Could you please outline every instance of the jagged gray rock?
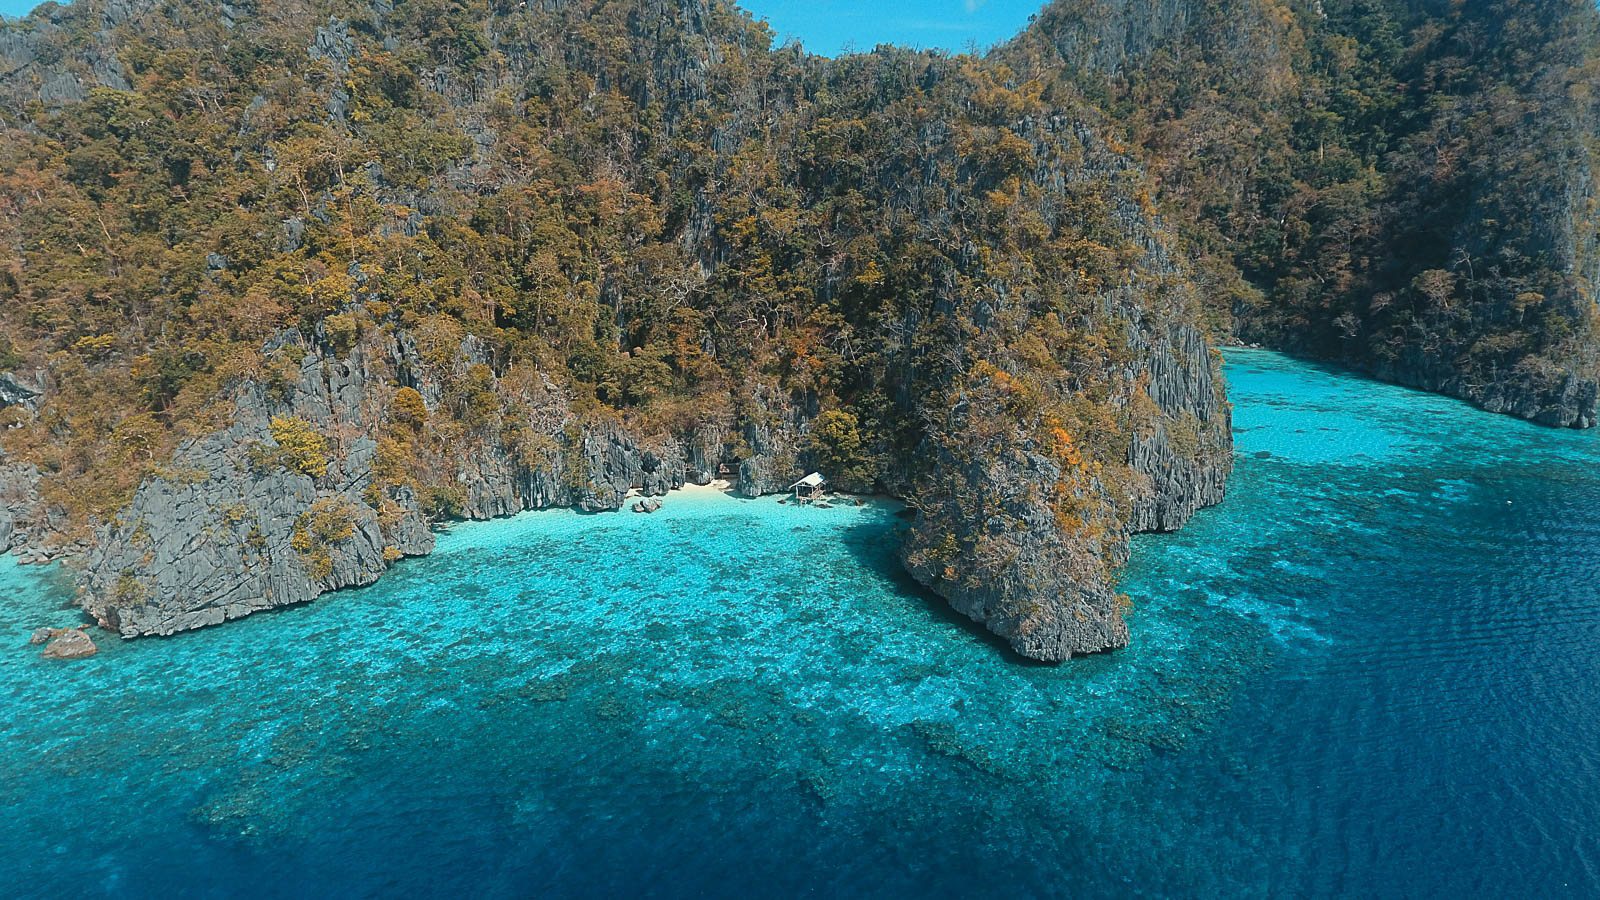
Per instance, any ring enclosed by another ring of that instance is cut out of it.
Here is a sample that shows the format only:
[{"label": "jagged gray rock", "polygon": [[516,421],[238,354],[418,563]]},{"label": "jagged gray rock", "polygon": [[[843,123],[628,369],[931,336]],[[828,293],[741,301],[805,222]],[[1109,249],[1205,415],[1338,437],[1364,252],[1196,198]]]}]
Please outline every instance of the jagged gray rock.
[{"label": "jagged gray rock", "polygon": [[728,445],[728,436],[735,431],[731,415],[726,419],[716,417],[702,422],[686,445],[685,477],[687,482],[702,486],[710,484],[724,474],[723,467],[732,454]]},{"label": "jagged gray rock", "polygon": [[0,553],[25,543],[34,529],[45,521],[43,505],[39,491],[41,475],[34,464],[12,464],[0,465]]},{"label": "jagged gray rock", "polygon": [[[40,102],[49,108],[83,100],[95,86],[124,91],[132,88],[114,49],[110,29],[128,19],[139,6],[148,5],[141,0],[107,3],[97,21],[90,21],[93,12],[77,10],[68,5],[58,6],[45,15],[34,16],[0,29],[0,103],[19,110],[28,102]],[[92,34],[93,42],[66,58],[60,58],[65,32],[82,28]]]},{"label": "jagged gray rock", "polygon": [[43,657],[58,659],[77,659],[92,656],[98,652],[98,648],[90,637],[82,629],[63,629],[50,642],[42,652]]},{"label": "jagged gray rock", "polygon": [[[1221,501],[1232,462],[1232,437],[1218,361],[1193,323],[1198,303],[1162,225],[1126,194],[1108,193],[1112,220],[1132,246],[1142,250],[1126,283],[1105,290],[1097,301],[1116,325],[1105,337],[1118,339],[1111,355],[1127,362],[1107,373],[1106,386],[1132,425],[1125,459],[1134,484],[1110,483],[1089,470],[1066,470],[1073,454],[1049,449],[1041,432],[993,416],[1004,401],[988,386],[937,389],[940,404],[956,399],[951,410],[921,407],[919,416],[932,424],[907,469],[917,513],[902,549],[902,561],[914,578],[1028,657],[1049,661],[1126,646],[1129,637],[1115,580],[1116,570],[1127,560],[1131,532],[1177,529],[1198,509]],[[1072,395],[1074,388],[1015,352],[1030,319],[1001,300],[980,299],[968,313],[977,333],[950,330],[925,344],[938,348],[936,359],[912,361],[933,370],[976,345],[985,346],[983,361],[1049,393]],[[1127,172],[1132,164],[1080,123],[1056,117],[1015,123],[1011,130],[1032,143],[1039,158],[1053,161],[1036,175],[1045,186]],[[1018,292],[998,277],[988,287],[996,299]],[[965,246],[958,266],[978,267],[977,247]],[[950,291],[939,301],[952,309],[962,301]],[[972,365],[963,362],[949,380],[965,375]],[[917,397],[903,397],[901,402],[916,407]]]},{"label": "jagged gray rock", "polygon": [[1146,392],[1165,415],[1154,422],[1152,431],[1136,430],[1130,443],[1128,459],[1131,468],[1150,482],[1135,492],[1128,527],[1135,532],[1172,531],[1184,526],[1197,510],[1222,502],[1232,468],[1231,411],[1224,397],[1216,363],[1202,335],[1194,327],[1180,324],[1151,345],[1143,330],[1130,332],[1146,363],[1142,374],[1148,377]]},{"label": "jagged gray rock", "polygon": [[47,373],[41,371],[30,374],[15,373],[11,372],[0,373],[0,408],[11,406],[19,406],[32,412],[37,412],[42,399],[48,389]]},{"label": "jagged gray rock", "polygon": [[363,350],[346,360],[329,359],[294,333],[277,337],[274,350],[293,345],[305,352],[289,398],[279,399],[260,383],[248,381],[236,387],[234,421],[230,428],[182,445],[169,465],[141,485],[129,507],[99,531],[80,578],[83,608],[102,625],[127,637],[174,633],[239,618],[259,610],[308,601],[329,590],[372,583],[398,557],[430,553],[434,540],[409,489],[389,491],[380,510],[372,504],[374,440],[363,435],[331,449],[325,472],[309,473],[271,459],[273,417],[293,416],[329,434],[370,427],[372,411]]},{"label": "jagged gray rock", "polygon": [[901,555],[907,569],[917,581],[945,597],[954,609],[983,624],[1024,656],[1049,661],[1126,646],[1130,639],[1112,572],[1128,559],[1127,533],[1181,528],[1197,510],[1221,502],[1232,467],[1230,415],[1214,359],[1201,333],[1189,326],[1177,326],[1152,340],[1143,326],[1133,321],[1125,333],[1140,362],[1123,375],[1128,384],[1140,384],[1162,413],[1131,438],[1127,464],[1142,481],[1133,487],[1120,521],[1117,497],[1098,481],[1073,488],[1084,522],[1063,526],[1058,498],[1064,481],[1061,466],[1039,452],[1030,438],[1015,434],[988,438],[977,455],[963,455],[957,448],[970,441],[972,408],[958,404],[940,429],[950,439],[931,441],[923,450],[933,454],[923,480],[922,503]]},{"label": "jagged gray rock", "polygon": [[752,497],[781,492],[806,474],[801,468],[801,444],[806,423],[816,412],[802,408],[772,384],[757,384],[745,400],[742,427],[744,440],[750,454],[740,462],[736,486],[740,493]]},{"label": "jagged gray rock", "polygon": [[[1126,553],[1108,516],[1102,522],[1110,541],[1065,532],[1051,503],[1064,473],[1056,462],[1028,448],[1025,441],[1003,441],[969,457],[956,450],[969,432],[973,410],[964,403],[951,411],[947,425],[951,439],[932,442],[931,477],[942,480],[939,492],[926,492],[901,554],[908,572],[919,582],[944,597],[952,607],[1006,640],[1020,655],[1053,662],[1126,645],[1129,636],[1110,580],[1100,574],[1105,555]],[[1101,496],[1099,509],[1111,510],[1108,498]]]},{"label": "jagged gray rock", "polygon": [[[289,329],[266,343],[265,353],[299,358],[297,373],[285,396],[254,380],[235,386],[233,422],[228,428],[182,445],[170,463],[140,486],[131,504],[98,532],[80,578],[83,608],[104,626],[128,637],[170,634],[236,619],[264,609],[305,602],[335,589],[372,583],[397,559],[431,552],[434,539],[417,497],[407,486],[380,488],[373,473],[377,447],[374,437],[393,385],[413,387],[433,409],[445,400],[444,388],[422,360],[415,338],[406,332],[370,335],[341,358],[330,354],[325,343]],[[614,420],[578,424],[561,390],[541,376],[515,393],[527,426],[518,435],[489,433],[479,451],[456,459],[460,503],[454,514],[473,519],[495,518],[531,509],[571,506],[588,511],[621,510],[631,489],[655,497],[686,484],[687,454],[679,438],[665,434],[641,442]],[[273,419],[282,416],[300,420],[322,435],[348,435],[330,442],[324,473],[301,472],[274,459]],[[454,363],[456,376],[494,361],[490,345],[470,334],[462,339]],[[544,449],[531,454],[516,441],[535,435]],[[496,392],[512,391],[491,374]]]}]

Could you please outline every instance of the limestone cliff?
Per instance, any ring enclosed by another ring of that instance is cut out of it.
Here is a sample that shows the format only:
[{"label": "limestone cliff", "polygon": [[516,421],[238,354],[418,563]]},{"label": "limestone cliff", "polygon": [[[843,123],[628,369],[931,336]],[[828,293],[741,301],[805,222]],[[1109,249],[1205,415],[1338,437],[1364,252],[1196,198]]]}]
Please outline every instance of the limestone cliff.
[{"label": "limestone cliff", "polygon": [[83,0],[0,25],[0,237],[10,254],[0,275],[1,544],[62,545],[96,527],[83,567],[84,608],[126,635],[172,633],[370,582],[401,557],[429,550],[431,524],[551,507],[614,511],[627,497],[730,476],[747,495],[777,491],[816,468],[841,486],[902,496],[917,510],[903,552],[910,573],[1028,656],[1055,661],[1127,643],[1116,581],[1131,532],[1172,530],[1223,495],[1231,463],[1229,410],[1209,335],[1259,339],[1553,425],[1592,426],[1597,418],[1595,96],[1597,14],[1589,0],[1329,3],[1056,0],[1020,38],[982,59],[893,49],[827,61],[774,43],[771,31],[722,0],[617,0],[447,6],[315,0],[228,4],[196,0]]},{"label": "limestone cliff", "polygon": [[[1110,216],[1131,255],[1126,269],[1094,297],[1103,315],[1088,346],[1079,344],[1061,368],[1028,349],[1036,336],[1059,326],[1053,313],[1002,302],[957,318],[977,323],[976,331],[943,335],[933,346],[963,345],[978,362],[958,365],[918,407],[929,422],[912,470],[911,498],[919,513],[903,547],[903,559],[914,577],[1031,658],[1056,661],[1127,645],[1129,636],[1116,583],[1133,532],[1176,530],[1200,508],[1221,502],[1233,461],[1230,416],[1218,359],[1192,320],[1200,304],[1163,224],[1123,196]],[[1111,151],[1089,130],[1058,121],[1014,129],[1034,140],[1040,157],[1058,162],[1043,169],[1064,188],[1076,181],[1099,184],[1110,174],[1133,172],[1127,159]],[[1087,394],[1100,403],[1093,414],[1076,413]],[[1017,284],[995,292],[1027,296]]]},{"label": "limestone cliff", "polygon": [[83,566],[83,608],[103,626],[127,637],[178,632],[239,618],[256,611],[307,601],[328,590],[371,583],[399,557],[429,553],[434,541],[410,490],[381,491],[371,472],[377,445],[368,432],[375,406],[364,351],[344,360],[330,359],[292,333],[274,340],[274,352],[301,356],[291,382],[276,389],[254,379],[235,387],[233,423],[228,429],[190,442],[140,487],[131,505],[99,531]]},{"label": "limestone cliff", "polygon": [[1115,581],[1131,531],[1178,528],[1198,507],[1219,501],[1229,460],[1227,411],[1188,265],[1150,198],[1154,187],[1097,110],[1072,93],[979,59],[892,49],[830,61],[773,44],[771,31],[721,0],[616,0],[450,7],[422,17],[414,4],[288,0],[272,7],[187,0],[84,0],[0,27],[3,237],[14,259],[0,279],[0,368],[52,373],[45,390],[0,380],[17,463],[39,463],[41,496],[60,498],[66,527],[95,533],[81,564],[84,609],[127,637],[195,629],[373,581],[398,559],[430,550],[432,525],[549,507],[618,510],[631,490],[651,494],[727,476],[747,495],[769,494],[818,469],[837,487],[903,496],[916,510],[904,560],[920,581],[1036,659],[1059,660],[1127,642]]},{"label": "limestone cliff", "polygon": [[41,503],[39,488],[40,474],[36,465],[30,464],[0,464],[0,553],[25,543],[31,521],[37,518]]},{"label": "limestone cliff", "polygon": [[[216,624],[266,609],[309,601],[330,590],[373,583],[398,559],[432,552],[430,516],[487,519],[536,508],[575,507],[589,511],[618,510],[630,489],[657,496],[685,484],[686,462],[680,443],[669,437],[642,445],[614,422],[578,425],[560,392],[541,378],[511,387],[495,377],[487,389],[498,402],[517,403],[525,418],[515,434],[493,430],[461,438],[449,449],[450,469],[432,476],[450,488],[449,506],[423,511],[412,479],[386,471],[378,450],[395,390],[409,382],[436,405],[446,401],[437,372],[421,362],[410,334],[377,331],[341,357],[320,340],[290,331],[268,343],[269,358],[294,365],[288,378],[247,380],[234,387],[232,425],[186,444],[139,489],[131,505],[97,533],[95,545],[82,561],[83,607],[105,627],[129,637],[167,634]],[[482,341],[468,335],[444,368],[464,370],[488,358]],[[527,455],[528,428],[535,428],[546,452]]]},{"label": "limestone cliff", "polygon": [[1221,502],[1232,463],[1230,419],[1215,358],[1196,332],[1183,327],[1154,343],[1131,328],[1129,346],[1137,354],[1124,384],[1127,403],[1154,400],[1161,413],[1141,421],[1127,440],[1126,465],[1081,466],[1083,451],[1000,424],[984,409],[1006,403],[1003,382],[969,383],[928,445],[933,455],[915,498],[919,514],[903,549],[906,566],[916,579],[947,598],[955,608],[1004,638],[1023,656],[1053,661],[1125,646],[1130,638],[1123,614],[1127,600],[1116,591],[1117,570],[1127,559],[1127,537],[1133,532],[1177,530],[1200,508]]}]

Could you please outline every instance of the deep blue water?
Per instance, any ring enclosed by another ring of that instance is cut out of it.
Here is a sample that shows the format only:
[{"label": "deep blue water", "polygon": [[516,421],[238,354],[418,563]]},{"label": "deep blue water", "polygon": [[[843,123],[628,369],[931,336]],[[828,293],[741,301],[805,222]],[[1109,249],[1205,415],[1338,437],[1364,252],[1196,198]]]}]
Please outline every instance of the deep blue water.
[{"label": "deep blue water", "polygon": [[97,634],[103,652],[85,662],[48,662],[24,643],[32,626],[71,622],[61,585],[36,569],[0,568],[0,894],[16,896],[830,896],[1600,896],[1600,452],[1593,436],[1543,430],[1442,399],[1312,368],[1260,350],[1229,353],[1240,459],[1228,501],[1176,535],[1140,537],[1124,585],[1136,601],[1131,649],[1052,668],[1023,663],[951,615],[897,572],[891,506],[798,510],[763,501],[674,494],[658,515],[542,513],[452,529],[431,558],[406,562],[377,586],[199,633],[129,642]]}]

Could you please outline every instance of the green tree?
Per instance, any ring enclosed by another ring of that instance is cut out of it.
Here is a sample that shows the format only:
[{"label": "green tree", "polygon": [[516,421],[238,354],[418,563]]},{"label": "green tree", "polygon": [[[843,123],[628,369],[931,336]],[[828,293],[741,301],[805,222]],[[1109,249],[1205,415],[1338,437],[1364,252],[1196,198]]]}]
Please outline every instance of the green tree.
[{"label": "green tree", "polygon": [[817,468],[829,479],[849,489],[870,489],[875,476],[873,462],[864,447],[856,416],[843,410],[827,410],[811,422],[808,438],[808,448],[815,458]]}]

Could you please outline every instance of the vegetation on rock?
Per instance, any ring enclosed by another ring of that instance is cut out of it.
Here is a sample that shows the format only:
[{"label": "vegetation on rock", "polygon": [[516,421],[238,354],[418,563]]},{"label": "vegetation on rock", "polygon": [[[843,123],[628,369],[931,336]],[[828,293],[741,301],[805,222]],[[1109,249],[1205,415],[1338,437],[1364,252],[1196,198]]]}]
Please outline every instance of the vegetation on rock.
[{"label": "vegetation on rock", "polygon": [[272,461],[300,474],[315,478],[321,478],[327,472],[329,447],[326,438],[316,432],[310,424],[302,419],[290,417],[274,417],[269,424],[270,435],[277,446],[276,451],[270,453]]},{"label": "vegetation on rock", "polygon": [[993,55],[1026,75],[1057,71],[1098,105],[1152,172],[1158,203],[1169,213],[1206,283],[1217,326],[1242,338],[1351,365],[1385,378],[1466,398],[1489,408],[1558,426],[1595,426],[1600,360],[1595,291],[1600,280],[1596,176],[1600,160],[1600,16],[1591,0],[1500,0],[1447,4],[1410,0],[1232,0],[1203,4],[1162,0],[1141,11],[1080,0],[1059,0],[1046,8],[1027,32]]},{"label": "vegetation on rock", "polygon": [[[633,486],[654,492],[735,469],[746,491],[780,490],[813,465],[841,485],[905,495],[920,511],[905,548],[910,570],[1028,654],[1053,659],[1126,641],[1113,584],[1130,529],[1172,528],[1220,495],[1231,457],[1227,406],[1206,335],[1231,332],[1349,361],[1562,425],[1592,421],[1594,234],[1593,8],[1509,0],[1437,10],[1410,0],[1109,4],[1057,0],[1021,37],[984,57],[892,49],[827,61],[774,43],[771,30],[723,0],[580,0],[572,3],[292,0],[262,8],[191,0],[79,0],[0,25],[0,97],[0,361],[44,387],[47,403],[5,407],[4,453],[38,465],[58,530],[96,539],[106,560],[133,557],[124,507],[161,508],[175,453],[206,478],[169,480],[217,510],[239,500],[206,492],[269,490],[274,466],[317,480],[316,491],[285,501],[293,548],[304,566],[274,597],[307,598],[326,584],[364,583],[404,553],[427,552],[416,517],[489,516],[558,503],[608,510]],[[225,620],[255,608],[236,597],[229,608],[140,618],[163,630]],[[359,563],[329,580],[341,542],[360,532]],[[104,608],[110,576],[90,572],[87,606]],[[218,468],[245,441],[253,448],[242,475]]]}]

